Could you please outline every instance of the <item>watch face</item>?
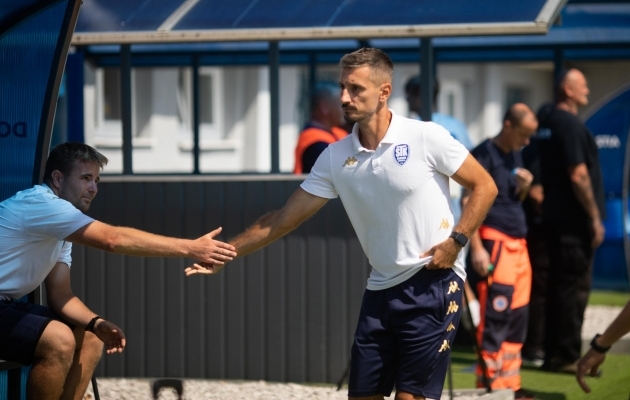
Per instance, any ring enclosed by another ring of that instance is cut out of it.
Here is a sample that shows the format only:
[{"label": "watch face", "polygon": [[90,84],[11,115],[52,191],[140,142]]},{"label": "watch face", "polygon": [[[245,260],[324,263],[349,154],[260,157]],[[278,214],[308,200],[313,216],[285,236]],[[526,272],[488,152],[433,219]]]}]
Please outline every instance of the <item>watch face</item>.
[{"label": "watch face", "polygon": [[458,232],[454,232],[449,236],[451,237],[459,244],[463,247],[464,246],[467,244],[468,240],[468,238],[464,235]]}]

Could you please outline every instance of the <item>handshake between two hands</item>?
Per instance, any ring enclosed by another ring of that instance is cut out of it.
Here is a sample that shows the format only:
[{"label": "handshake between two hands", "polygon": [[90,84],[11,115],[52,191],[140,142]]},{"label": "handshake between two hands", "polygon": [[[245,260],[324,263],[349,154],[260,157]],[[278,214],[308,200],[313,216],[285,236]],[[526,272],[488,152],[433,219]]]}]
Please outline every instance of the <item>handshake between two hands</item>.
[{"label": "handshake between two hands", "polygon": [[186,268],[184,272],[187,277],[196,274],[216,274],[224,267],[225,263],[234,259],[238,255],[235,251],[235,247],[231,245],[214,239],[222,230],[221,226],[213,231],[193,241],[190,256],[198,261],[192,265]]}]

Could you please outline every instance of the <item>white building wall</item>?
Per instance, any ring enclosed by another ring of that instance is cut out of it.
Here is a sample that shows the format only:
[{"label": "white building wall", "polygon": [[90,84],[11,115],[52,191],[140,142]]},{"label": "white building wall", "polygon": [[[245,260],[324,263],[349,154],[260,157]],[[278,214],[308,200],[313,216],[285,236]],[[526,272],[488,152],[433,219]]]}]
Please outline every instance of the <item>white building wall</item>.
[{"label": "white building wall", "polygon": [[[268,67],[239,67],[207,68],[218,77],[215,87],[217,97],[213,100],[219,117],[216,125],[221,132],[202,133],[200,167],[202,172],[269,172],[271,167],[269,75]],[[553,64],[549,63],[468,63],[438,64],[437,73],[441,88],[437,104],[438,111],[452,114],[467,125],[473,144],[498,134],[507,103],[507,88],[512,87],[521,88],[526,95],[524,100],[535,112],[543,104],[553,100]],[[191,172],[193,167],[191,117],[182,119],[182,104],[178,104],[179,68],[144,68],[132,70],[134,112],[133,121],[134,139],[133,166],[134,172]],[[84,94],[86,143],[93,145],[111,160],[105,172],[117,173],[122,171],[122,138],[120,121],[103,121],[103,72],[94,70],[86,64]],[[304,119],[303,98],[308,70],[307,66],[283,66],[280,73],[280,170],[289,173],[293,167],[294,148]],[[574,64],[586,74],[591,90],[590,105],[581,112],[586,112],[608,94],[624,84],[630,84],[630,62],[592,62]],[[419,71],[418,64],[397,64],[395,68],[392,95],[388,104],[399,115],[410,116],[405,99],[404,86],[407,79]],[[338,67],[330,65],[318,67],[318,79],[338,80]]]}]

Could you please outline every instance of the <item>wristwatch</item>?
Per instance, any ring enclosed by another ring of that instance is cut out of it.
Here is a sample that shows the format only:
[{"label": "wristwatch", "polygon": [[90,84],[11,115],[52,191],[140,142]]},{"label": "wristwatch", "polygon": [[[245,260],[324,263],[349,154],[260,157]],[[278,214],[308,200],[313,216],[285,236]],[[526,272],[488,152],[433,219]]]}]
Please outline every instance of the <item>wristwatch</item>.
[{"label": "wristwatch", "polygon": [[605,347],[603,347],[597,344],[596,342],[597,338],[601,336],[600,334],[596,334],[595,336],[590,343],[591,348],[595,351],[603,354],[610,350],[611,346]]},{"label": "wristwatch", "polygon": [[453,240],[461,246],[461,247],[465,247],[469,240],[467,236],[466,236],[462,233],[454,231],[450,234],[450,236],[449,237],[455,239]]}]

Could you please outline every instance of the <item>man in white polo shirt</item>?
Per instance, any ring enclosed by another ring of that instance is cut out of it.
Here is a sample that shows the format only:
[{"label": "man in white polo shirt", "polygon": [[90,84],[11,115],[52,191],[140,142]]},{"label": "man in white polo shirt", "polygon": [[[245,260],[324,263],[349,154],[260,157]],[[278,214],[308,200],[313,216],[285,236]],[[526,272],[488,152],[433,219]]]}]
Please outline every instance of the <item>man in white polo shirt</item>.
[{"label": "man in white polo shirt", "polygon": [[[44,184],[20,192],[0,204],[0,359],[31,365],[27,386],[27,398],[40,400],[55,399],[82,399],[93,372],[101,356],[104,344],[109,354],[124,351],[125,337],[120,328],[92,312],[72,293],[70,281],[71,243],[77,243],[120,254],[152,256],[190,257],[200,261],[221,263],[231,260],[235,254],[232,246],[213,240],[220,228],[196,240],[185,240],[156,235],[130,228],[110,226],[84,215],[96,194],[100,171],[107,162],[106,158],[91,147],[81,143],[65,143],[55,147],[49,155],[44,174]],[[22,297],[38,287],[43,281],[46,287],[48,307],[17,301]]]},{"label": "man in white polo shirt", "polygon": [[[265,215],[246,231],[231,241],[240,257],[261,248],[292,230],[322,207],[331,198],[340,197],[373,269],[368,280],[352,350],[348,397],[359,399],[381,399],[396,387],[396,400],[439,398],[444,384],[450,346],[458,324],[465,270],[461,250],[470,234],[478,228],[498,192],[493,180],[460,143],[443,128],[433,123],[402,118],[386,107],[392,88],[393,63],[385,53],[377,49],[364,48],[344,56],[341,60],[340,86],[345,120],[356,123],[350,136],[328,146],[318,159],[310,174],[282,209]],[[450,205],[448,176],[472,191],[471,198],[455,228]],[[215,273],[223,267],[197,263],[187,269],[187,274]]]}]

